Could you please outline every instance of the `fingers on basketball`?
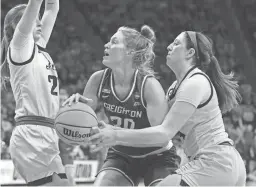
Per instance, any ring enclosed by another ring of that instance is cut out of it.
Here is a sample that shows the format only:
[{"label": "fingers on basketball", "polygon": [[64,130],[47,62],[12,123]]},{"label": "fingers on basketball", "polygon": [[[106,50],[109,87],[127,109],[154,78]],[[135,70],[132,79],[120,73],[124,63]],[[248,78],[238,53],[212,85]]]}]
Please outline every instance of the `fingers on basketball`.
[{"label": "fingers on basketball", "polygon": [[77,94],[73,94],[70,98],[69,102],[69,106],[71,106],[74,101],[75,101],[76,95]]},{"label": "fingers on basketball", "polygon": [[106,123],[103,121],[99,121],[98,126],[101,130],[102,129],[106,127]]},{"label": "fingers on basketball", "polygon": [[88,103],[92,103],[93,101],[93,100],[80,95],[79,100],[80,98],[80,101],[86,104]]},{"label": "fingers on basketball", "polygon": [[100,131],[98,127],[92,127],[91,130],[90,135],[91,133],[91,136],[96,134],[100,132]]}]

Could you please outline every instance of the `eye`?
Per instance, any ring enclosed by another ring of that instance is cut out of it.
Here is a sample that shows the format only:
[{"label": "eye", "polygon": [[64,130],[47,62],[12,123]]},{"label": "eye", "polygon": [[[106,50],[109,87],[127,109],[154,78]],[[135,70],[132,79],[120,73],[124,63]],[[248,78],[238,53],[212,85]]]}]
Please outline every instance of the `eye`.
[{"label": "eye", "polygon": [[119,43],[115,40],[110,43],[116,44]]}]

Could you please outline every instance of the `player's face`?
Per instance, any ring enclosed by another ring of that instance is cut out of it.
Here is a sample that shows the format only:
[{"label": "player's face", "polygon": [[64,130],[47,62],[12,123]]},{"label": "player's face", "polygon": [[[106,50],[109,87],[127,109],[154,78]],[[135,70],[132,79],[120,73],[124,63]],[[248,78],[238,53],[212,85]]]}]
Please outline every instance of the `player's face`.
[{"label": "player's face", "polygon": [[37,41],[41,38],[42,34],[42,24],[40,18],[39,20],[39,16],[36,21],[35,27],[33,32],[34,40]]},{"label": "player's face", "polygon": [[181,62],[185,60],[187,50],[186,47],[186,37],[184,32],[177,36],[173,43],[172,43],[167,47],[168,53],[166,58],[167,60],[167,64],[171,69],[171,67],[179,65],[180,63]]},{"label": "player's face", "polygon": [[124,43],[124,37],[121,31],[117,31],[111,38],[110,40],[106,45],[105,43],[105,48],[103,60],[103,64],[110,68],[112,68],[117,67],[120,63],[124,62],[126,47]]}]

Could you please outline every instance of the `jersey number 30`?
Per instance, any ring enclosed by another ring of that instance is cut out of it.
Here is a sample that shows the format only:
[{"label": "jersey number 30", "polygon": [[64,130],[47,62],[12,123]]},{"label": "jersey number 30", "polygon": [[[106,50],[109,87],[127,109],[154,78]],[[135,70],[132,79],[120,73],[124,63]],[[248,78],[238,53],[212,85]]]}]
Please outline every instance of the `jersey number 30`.
[{"label": "jersey number 30", "polygon": [[58,92],[54,91],[57,86],[58,81],[56,76],[52,75],[48,75],[48,82],[52,83],[51,92],[51,94],[57,96],[58,94]]},{"label": "jersey number 30", "polygon": [[133,119],[125,118],[123,119],[119,117],[115,116],[110,116],[111,120],[112,121],[114,126],[120,127],[128,129],[134,129],[135,127],[135,121],[134,123]]}]

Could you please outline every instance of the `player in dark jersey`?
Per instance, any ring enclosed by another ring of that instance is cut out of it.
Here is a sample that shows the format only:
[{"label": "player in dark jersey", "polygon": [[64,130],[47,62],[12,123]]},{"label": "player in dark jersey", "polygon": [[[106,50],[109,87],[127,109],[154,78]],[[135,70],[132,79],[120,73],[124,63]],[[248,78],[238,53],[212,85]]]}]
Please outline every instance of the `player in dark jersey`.
[{"label": "player in dark jersey", "polygon": [[119,129],[114,131],[110,128],[106,127],[90,138],[92,143],[96,144],[99,147],[106,145],[123,145],[137,147],[144,143],[144,147],[149,147],[153,143],[163,143],[172,138],[180,131],[184,138],[183,148],[185,153],[189,159],[189,162],[179,168],[175,174],[169,176],[158,184],[160,186],[245,186],[246,180],[246,173],[244,163],[240,155],[233,145],[233,142],[225,131],[222,114],[230,110],[238,104],[240,96],[237,90],[238,86],[232,75],[226,75],[222,72],[217,59],[213,53],[211,40],[201,33],[192,31],[185,31],[178,35],[174,41],[168,47],[167,64],[175,74],[177,79],[168,90],[167,95],[169,102],[170,109],[161,125],[137,130],[128,129],[124,130]]},{"label": "player in dark jersey", "polygon": [[[113,128],[132,129],[139,129],[159,125],[163,120],[168,108],[163,89],[154,76],[154,72],[151,68],[155,56],[153,50],[155,39],[155,35],[151,28],[147,26],[143,26],[140,32],[127,27],[121,27],[112,37],[109,43],[105,44],[105,55],[102,63],[109,68],[102,71],[98,71],[92,75],[87,84],[83,95],[75,94],[68,99],[64,104],[71,104],[79,101],[87,103],[95,110],[100,106],[104,107],[105,112]],[[155,185],[178,168],[180,160],[176,153],[176,149],[172,146],[172,142],[168,140],[167,142],[156,145],[152,144],[149,148],[133,148],[129,146],[116,146],[109,148],[106,160],[95,181],[95,186],[125,186],[138,185],[141,178],[144,178],[144,182],[146,186]],[[92,102],[88,102],[88,98],[92,99]]]}]

